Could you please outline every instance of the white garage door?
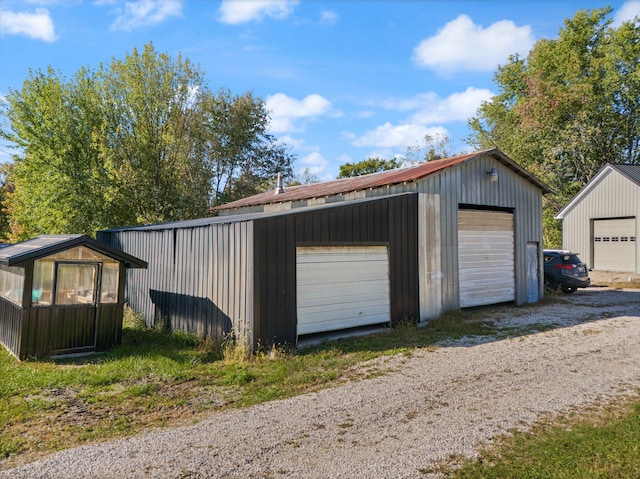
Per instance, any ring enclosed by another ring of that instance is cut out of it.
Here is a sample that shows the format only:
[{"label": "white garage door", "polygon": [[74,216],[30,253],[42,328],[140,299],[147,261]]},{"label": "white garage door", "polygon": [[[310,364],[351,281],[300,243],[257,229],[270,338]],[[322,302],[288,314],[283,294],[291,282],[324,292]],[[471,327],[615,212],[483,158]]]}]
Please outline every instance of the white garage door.
[{"label": "white garage door", "polygon": [[513,217],[512,213],[474,210],[460,210],[458,214],[459,268],[460,307],[468,307],[492,304],[515,300],[515,277],[514,236]]},{"label": "white garage door", "polygon": [[356,247],[297,247],[296,252],[298,335],[330,331],[390,322],[390,296],[388,254],[386,246],[358,246]]},{"label": "white garage door", "polygon": [[635,218],[629,218],[625,219],[594,220],[594,263],[593,268],[598,270],[631,272],[635,271],[636,257],[636,222]]}]

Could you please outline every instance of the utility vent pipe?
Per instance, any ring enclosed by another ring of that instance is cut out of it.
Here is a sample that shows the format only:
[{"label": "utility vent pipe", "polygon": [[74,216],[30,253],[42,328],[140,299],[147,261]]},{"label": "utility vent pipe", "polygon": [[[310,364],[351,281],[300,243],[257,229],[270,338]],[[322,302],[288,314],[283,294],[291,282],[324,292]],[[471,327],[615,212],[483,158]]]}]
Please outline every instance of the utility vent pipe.
[{"label": "utility vent pipe", "polygon": [[278,195],[284,193],[284,190],[282,182],[282,177],[281,172],[278,172],[277,177],[277,183],[275,191],[275,195]]}]

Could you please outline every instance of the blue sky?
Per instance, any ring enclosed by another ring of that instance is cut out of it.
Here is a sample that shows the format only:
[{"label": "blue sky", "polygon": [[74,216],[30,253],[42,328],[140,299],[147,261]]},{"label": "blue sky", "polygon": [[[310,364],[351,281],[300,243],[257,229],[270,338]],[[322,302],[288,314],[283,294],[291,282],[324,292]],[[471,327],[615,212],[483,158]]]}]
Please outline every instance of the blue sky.
[{"label": "blue sky", "polygon": [[[157,51],[183,55],[200,66],[212,90],[224,87],[239,95],[249,90],[264,99],[271,113],[271,133],[290,146],[296,157],[295,172],[306,170],[323,180],[337,177],[339,165],[377,156],[387,158],[406,154],[407,147],[419,144],[425,135],[448,134],[457,152],[470,151],[464,140],[469,133],[466,122],[482,102],[496,93],[492,74],[514,53],[526,54],[537,39],[556,37],[564,21],[580,10],[613,6],[612,20],[617,23],[640,14],[640,0],[602,2],[584,1],[376,1],[267,0],[263,1],[149,0],[123,1],[107,0],[0,0],[0,102],[10,89],[20,89],[30,70],[44,69],[49,65],[68,78],[84,65],[94,69],[152,41]],[[0,162],[9,159],[6,146],[0,145]]]}]

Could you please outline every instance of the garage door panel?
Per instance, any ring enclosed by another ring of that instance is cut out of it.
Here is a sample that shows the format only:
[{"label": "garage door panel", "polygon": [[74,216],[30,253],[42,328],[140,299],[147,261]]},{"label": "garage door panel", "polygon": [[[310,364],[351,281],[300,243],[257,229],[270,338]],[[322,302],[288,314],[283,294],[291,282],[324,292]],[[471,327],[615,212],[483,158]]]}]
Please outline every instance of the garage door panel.
[{"label": "garage door panel", "polygon": [[624,219],[594,220],[594,236],[593,241],[594,263],[593,268],[598,270],[631,272],[635,271],[637,245],[636,230],[636,218],[626,218]]},{"label": "garage door panel", "polygon": [[298,335],[313,334],[323,332],[334,331],[383,323],[385,320],[378,316],[359,316],[361,317],[335,318],[329,323],[322,321],[314,323],[312,322],[302,324],[298,323]]},{"label": "garage door panel", "polygon": [[513,220],[513,214],[504,212],[493,212],[474,210],[459,210],[458,249],[460,299],[460,307],[471,307],[515,300],[515,266]]},{"label": "garage door panel", "polygon": [[388,254],[386,246],[362,246],[358,247],[297,247],[297,299],[298,335],[309,334],[390,322],[390,312]]},{"label": "garage door panel", "polygon": [[[314,293],[314,290],[310,288],[301,291],[300,299],[298,301],[298,307],[304,307],[318,305],[329,307],[328,301],[335,305],[349,304],[353,301],[353,297],[356,296],[362,301],[373,303],[377,303],[381,301],[378,292],[367,287],[362,288],[352,288],[346,293],[336,295],[334,290],[328,290],[317,292],[314,294],[306,294],[307,292]],[[382,304],[386,304],[386,300],[382,299]]]},{"label": "garage door panel", "polygon": [[367,282],[387,281],[386,273],[381,272],[381,268],[386,267],[386,262],[375,267],[372,265],[360,266],[356,265],[352,266],[347,265],[343,269],[350,271],[349,278],[345,278],[339,273],[333,270],[325,269],[322,265],[309,269],[300,269],[298,272],[298,284],[316,284],[319,282],[326,283],[345,282],[352,283],[356,281]]}]

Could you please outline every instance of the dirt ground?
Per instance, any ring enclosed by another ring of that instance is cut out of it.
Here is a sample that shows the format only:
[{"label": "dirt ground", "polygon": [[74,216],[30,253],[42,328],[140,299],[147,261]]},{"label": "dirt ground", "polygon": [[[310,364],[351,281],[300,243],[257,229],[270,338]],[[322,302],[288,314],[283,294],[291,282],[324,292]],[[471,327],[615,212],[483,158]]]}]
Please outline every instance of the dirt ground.
[{"label": "dirt ground", "polygon": [[640,288],[640,274],[618,272],[596,271],[590,271],[589,274],[593,286],[601,286],[612,287],[610,286],[622,287],[624,283],[630,283],[628,287],[636,288]]}]

